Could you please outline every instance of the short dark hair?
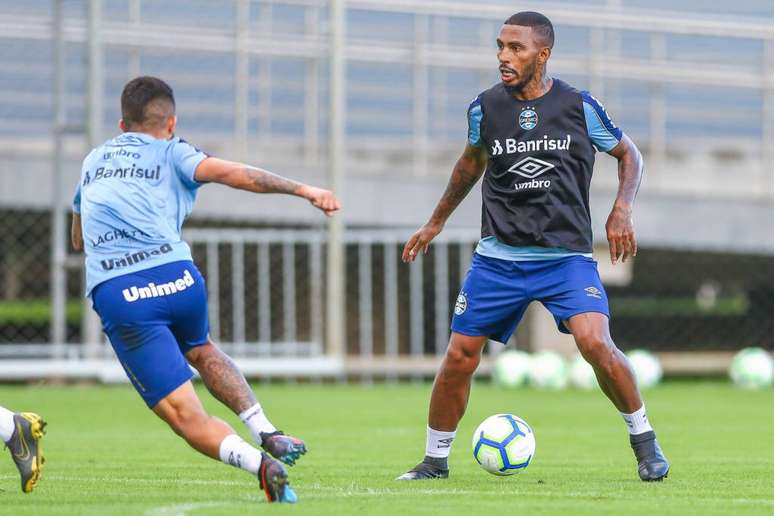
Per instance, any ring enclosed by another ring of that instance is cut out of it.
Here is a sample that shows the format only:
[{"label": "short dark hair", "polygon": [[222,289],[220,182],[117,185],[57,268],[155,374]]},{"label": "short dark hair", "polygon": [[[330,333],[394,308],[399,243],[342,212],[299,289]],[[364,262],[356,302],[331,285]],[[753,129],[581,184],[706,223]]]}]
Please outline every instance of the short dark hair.
[{"label": "short dark hair", "polygon": [[555,38],[553,25],[549,19],[541,13],[529,11],[525,11],[514,14],[505,21],[505,25],[517,25],[530,27],[544,39],[546,44],[549,48],[553,48]]},{"label": "short dark hair", "polygon": [[126,84],[121,95],[121,107],[124,124],[128,127],[145,126],[159,126],[164,123],[169,116],[173,116],[175,112],[175,102],[173,90],[167,83],[158,78],[150,76],[141,76],[133,79]]}]

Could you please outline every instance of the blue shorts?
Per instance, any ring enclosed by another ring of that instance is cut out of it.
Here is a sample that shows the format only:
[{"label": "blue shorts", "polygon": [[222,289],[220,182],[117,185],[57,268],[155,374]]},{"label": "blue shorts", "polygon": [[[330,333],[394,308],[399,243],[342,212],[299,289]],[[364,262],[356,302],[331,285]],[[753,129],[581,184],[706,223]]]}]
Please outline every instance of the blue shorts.
[{"label": "blue shorts", "polygon": [[609,316],[608,300],[599,276],[596,263],[593,259],[581,256],[573,256],[551,260],[531,261],[509,261],[483,256],[476,253],[473,257],[472,264],[456,302],[451,327],[452,331],[471,336],[485,336],[505,344],[517,326],[530,302],[539,300],[553,315],[560,333],[570,333],[562,322],[579,313],[596,312]]},{"label": "blue shorts", "polygon": [[158,402],[192,377],[192,373],[184,355],[193,348],[208,343],[208,330],[207,296],[204,280],[196,266],[190,261],[177,261],[111,279],[98,285],[92,292],[93,306],[101,319],[103,328],[128,377],[149,408],[153,408]]}]

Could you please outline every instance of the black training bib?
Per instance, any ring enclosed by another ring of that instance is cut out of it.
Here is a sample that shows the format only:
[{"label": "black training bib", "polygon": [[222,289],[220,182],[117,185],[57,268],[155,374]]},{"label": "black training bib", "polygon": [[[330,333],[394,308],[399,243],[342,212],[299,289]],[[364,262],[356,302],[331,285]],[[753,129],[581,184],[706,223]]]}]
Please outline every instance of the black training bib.
[{"label": "black training bib", "polygon": [[542,98],[526,101],[517,100],[508,93],[501,82],[479,95],[482,114],[481,123],[481,143],[487,146],[489,160],[482,184],[482,237],[494,236],[501,242],[513,246],[559,247],[581,252],[592,252],[592,235],[589,202],[589,188],[593,170],[595,151],[588,135],[581,93],[561,80],[555,79],[551,88]]}]

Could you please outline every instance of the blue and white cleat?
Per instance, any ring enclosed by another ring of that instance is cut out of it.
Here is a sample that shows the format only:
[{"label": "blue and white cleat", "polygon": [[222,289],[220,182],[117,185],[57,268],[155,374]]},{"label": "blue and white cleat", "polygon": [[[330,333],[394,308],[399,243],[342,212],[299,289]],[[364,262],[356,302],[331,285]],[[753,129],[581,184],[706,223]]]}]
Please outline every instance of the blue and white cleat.
[{"label": "blue and white cleat", "polygon": [[634,435],[630,435],[630,443],[634,451],[638,464],[638,472],[642,481],[661,481],[667,477],[671,466],[662,451],[656,439],[654,431],[649,431],[642,434]]},{"label": "blue and white cleat", "polygon": [[258,474],[259,483],[267,497],[268,503],[297,503],[298,497],[289,485],[287,472],[281,464],[265,453],[262,453],[262,459]]},{"label": "blue and white cleat", "polygon": [[45,433],[46,422],[37,414],[26,412],[14,414],[13,419],[15,428],[11,438],[5,443],[10,452],[20,474],[21,478],[21,488],[24,493],[30,493],[34,488],[40,478],[45,459],[39,442]]},{"label": "blue and white cleat", "polygon": [[261,433],[262,444],[261,445],[263,449],[275,458],[288,465],[293,466],[300,456],[306,454],[307,450],[304,442],[300,439],[292,436],[286,435],[281,431],[277,431],[269,433]]}]

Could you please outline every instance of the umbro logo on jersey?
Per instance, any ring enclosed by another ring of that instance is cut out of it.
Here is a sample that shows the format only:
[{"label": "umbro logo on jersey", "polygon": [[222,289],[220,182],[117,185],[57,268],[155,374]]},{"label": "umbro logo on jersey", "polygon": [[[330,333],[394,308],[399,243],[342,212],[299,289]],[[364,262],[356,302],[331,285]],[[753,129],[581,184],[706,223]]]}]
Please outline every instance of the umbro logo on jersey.
[{"label": "umbro logo on jersey", "polygon": [[533,157],[527,157],[510,167],[507,171],[515,173],[529,179],[532,179],[541,175],[551,169],[555,168],[555,165]]}]

